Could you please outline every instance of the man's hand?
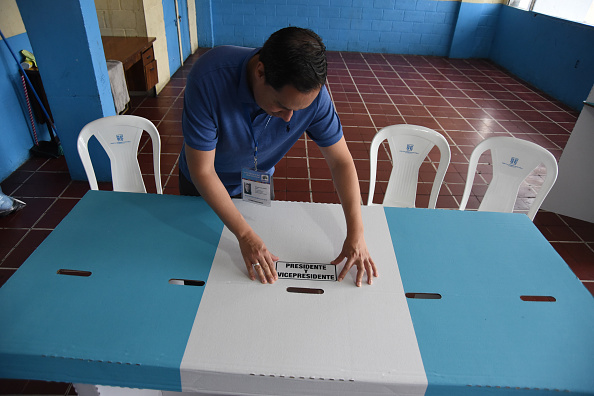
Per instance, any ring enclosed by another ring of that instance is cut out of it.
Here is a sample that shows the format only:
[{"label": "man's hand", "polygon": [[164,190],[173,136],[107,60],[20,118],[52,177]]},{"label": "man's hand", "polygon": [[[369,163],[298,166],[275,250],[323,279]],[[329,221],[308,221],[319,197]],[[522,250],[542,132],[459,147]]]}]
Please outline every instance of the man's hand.
[{"label": "man's hand", "polygon": [[249,276],[252,280],[256,279],[255,273],[262,283],[274,283],[278,278],[274,262],[279,258],[268,251],[263,241],[252,229],[237,209],[217,174],[214,167],[215,150],[207,151],[195,150],[186,145],[185,150],[192,181],[201,195],[228,228],[237,238]]},{"label": "man's hand", "polygon": [[360,287],[362,283],[364,273],[367,272],[367,282],[370,286],[372,283],[372,278],[378,276],[378,272],[374,263],[369,253],[363,236],[351,238],[347,236],[340,254],[331,264],[336,265],[341,263],[346,258],[345,264],[338,278],[338,281],[342,281],[353,265],[357,267],[356,286]]},{"label": "man's hand", "polygon": [[245,235],[239,236],[238,240],[243,258],[251,280],[256,280],[256,274],[262,284],[268,283],[273,284],[278,278],[275,266],[275,262],[280,259],[268,251],[263,241],[252,229]]},{"label": "man's hand", "polygon": [[344,211],[347,228],[347,235],[341,253],[332,263],[336,265],[346,259],[345,265],[337,280],[341,281],[354,264],[357,268],[356,285],[361,287],[364,272],[367,272],[367,283],[372,285],[372,278],[379,276],[376,267],[368,252],[364,237],[360,203],[361,201],[360,191],[356,168],[343,136],[336,144],[326,147],[319,147],[328,164],[331,171],[335,187],[337,191]]}]

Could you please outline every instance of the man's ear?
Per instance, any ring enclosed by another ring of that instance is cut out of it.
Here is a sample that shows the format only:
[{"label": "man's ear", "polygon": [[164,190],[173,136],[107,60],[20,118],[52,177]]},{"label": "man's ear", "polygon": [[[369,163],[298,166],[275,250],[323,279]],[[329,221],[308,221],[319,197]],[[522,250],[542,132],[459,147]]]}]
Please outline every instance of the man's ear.
[{"label": "man's ear", "polygon": [[262,62],[258,61],[255,72],[256,74],[256,78],[262,82],[265,82],[265,78],[264,65]]}]

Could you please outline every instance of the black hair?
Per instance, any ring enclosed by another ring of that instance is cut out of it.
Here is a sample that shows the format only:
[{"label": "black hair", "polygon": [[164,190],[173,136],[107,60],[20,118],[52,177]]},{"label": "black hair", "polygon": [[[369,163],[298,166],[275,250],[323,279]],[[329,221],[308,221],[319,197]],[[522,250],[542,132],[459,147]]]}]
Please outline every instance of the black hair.
[{"label": "black hair", "polygon": [[313,30],[296,27],[287,27],[273,33],[264,44],[259,54],[259,60],[263,63],[266,83],[272,86],[277,91],[290,84],[303,94],[319,88],[326,83],[327,71],[327,63],[325,53],[326,48],[319,36]]}]

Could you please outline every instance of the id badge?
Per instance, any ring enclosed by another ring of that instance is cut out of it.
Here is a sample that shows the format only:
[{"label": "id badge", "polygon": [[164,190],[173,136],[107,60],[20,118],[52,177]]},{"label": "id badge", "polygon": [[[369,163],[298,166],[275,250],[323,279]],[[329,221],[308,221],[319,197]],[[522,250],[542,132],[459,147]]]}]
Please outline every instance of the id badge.
[{"label": "id badge", "polygon": [[266,206],[271,206],[271,180],[272,176],[267,172],[263,171],[257,171],[253,169],[243,168],[242,171],[242,200]]}]

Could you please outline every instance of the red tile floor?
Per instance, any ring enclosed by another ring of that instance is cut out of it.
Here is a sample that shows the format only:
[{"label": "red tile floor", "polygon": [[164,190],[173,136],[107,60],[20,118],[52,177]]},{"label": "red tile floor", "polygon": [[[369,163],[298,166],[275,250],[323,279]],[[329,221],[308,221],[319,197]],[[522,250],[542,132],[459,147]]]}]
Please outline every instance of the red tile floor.
[{"label": "red tile floor", "polygon": [[[463,191],[469,155],[477,143],[490,136],[512,136],[532,141],[546,148],[559,158],[579,114],[485,60],[458,60],[436,57],[330,52],[328,86],[344,128],[344,132],[359,173],[363,202],[367,202],[370,142],[377,130],[388,125],[405,123],[425,126],[441,132],[451,144],[452,158],[437,204],[438,208],[457,209]],[[64,159],[32,158],[1,183],[4,193],[21,199],[28,204],[23,210],[0,220],[0,286],[8,279],[88,190],[87,181],[71,181]],[[205,50],[201,49],[189,58],[157,97],[132,97],[129,113],[148,118],[158,127],[162,140],[162,179],[165,194],[178,194],[177,161],[182,142],[181,119],[185,78],[193,63]],[[328,169],[316,145],[304,135],[278,165],[275,175],[275,195],[278,200],[337,203],[338,199]],[[594,224],[540,210],[534,222],[587,288],[594,294]],[[0,380],[0,394],[73,394],[72,385],[29,381]],[[439,155],[432,152],[421,169],[417,207],[427,206],[431,183]],[[522,186],[516,206],[517,211],[526,212],[542,179],[538,169]],[[488,158],[484,158],[467,209],[476,209],[490,179]],[[387,151],[382,147],[379,158],[377,187],[374,202],[381,202],[391,167]],[[149,192],[154,192],[150,147],[144,140],[139,156]],[[100,189],[110,189],[109,183],[102,183]]]}]

